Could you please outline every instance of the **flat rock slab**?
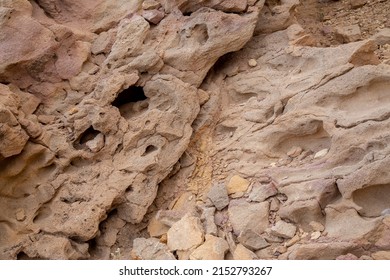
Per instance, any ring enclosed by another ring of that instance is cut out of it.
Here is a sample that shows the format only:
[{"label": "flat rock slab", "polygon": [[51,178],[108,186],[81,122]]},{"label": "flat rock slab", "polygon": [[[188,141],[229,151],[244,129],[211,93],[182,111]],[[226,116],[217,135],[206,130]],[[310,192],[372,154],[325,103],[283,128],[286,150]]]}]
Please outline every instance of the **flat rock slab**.
[{"label": "flat rock slab", "polygon": [[268,219],[269,211],[269,202],[255,203],[250,203],[242,199],[240,200],[232,200],[229,205],[228,212],[230,222],[236,235],[240,235],[241,232],[245,230],[250,229],[259,234],[265,231],[269,223]]},{"label": "flat rock slab", "polygon": [[285,222],[281,220],[277,222],[276,223],[271,229],[271,234],[272,234],[278,237],[287,238],[293,238],[296,232],[296,226],[290,223]]},{"label": "flat rock slab", "polygon": [[227,206],[228,206],[229,202],[229,199],[227,189],[226,189],[224,184],[216,184],[212,186],[208,194],[208,197],[213,203],[217,209],[217,210],[221,210]]},{"label": "flat rock slab", "polygon": [[186,215],[181,220],[176,223],[169,229],[167,234],[168,242],[167,244],[170,250],[173,251],[179,250],[184,251],[192,249],[198,246],[203,243],[204,237],[203,227],[199,218]]}]

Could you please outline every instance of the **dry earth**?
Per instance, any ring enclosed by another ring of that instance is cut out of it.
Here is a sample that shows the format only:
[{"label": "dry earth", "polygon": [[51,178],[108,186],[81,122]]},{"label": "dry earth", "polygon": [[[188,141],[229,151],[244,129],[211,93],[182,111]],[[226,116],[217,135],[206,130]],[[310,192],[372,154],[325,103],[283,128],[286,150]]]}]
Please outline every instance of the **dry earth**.
[{"label": "dry earth", "polygon": [[86,1],[58,0],[0,0],[0,259],[358,259],[390,259],[390,56],[390,2],[385,0],[346,0],[334,1],[300,0],[171,0],[90,0]]}]

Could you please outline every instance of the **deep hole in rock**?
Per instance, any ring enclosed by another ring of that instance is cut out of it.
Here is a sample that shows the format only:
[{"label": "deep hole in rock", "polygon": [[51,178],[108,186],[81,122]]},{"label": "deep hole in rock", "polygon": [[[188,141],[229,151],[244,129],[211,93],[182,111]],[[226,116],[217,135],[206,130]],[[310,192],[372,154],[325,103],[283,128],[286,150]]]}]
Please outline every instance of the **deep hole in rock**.
[{"label": "deep hole in rock", "polygon": [[29,260],[33,259],[31,258],[23,251],[22,251],[18,253],[17,256],[17,260]]},{"label": "deep hole in rock", "polygon": [[354,202],[358,205],[363,208],[358,212],[363,216],[368,217],[377,217],[384,214],[388,208],[390,210],[390,184],[383,184],[381,185],[374,185],[359,189],[354,192],[352,197]]},{"label": "deep hole in rock", "polygon": [[130,118],[133,114],[141,111],[144,109],[148,108],[147,98],[142,87],[135,86],[131,86],[118,94],[117,98],[110,105],[117,107],[124,118]]},{"label": "deep hole in rock", "polygon": [[155,146],[153,145],[148,145],[145,150],[145,151],[142,156],[145,156],[159,149]]},{"label": "deep hole in rock", "polygon": [[145,95],[142,87],[135,86],[131,86],[118,94],[117,98],[112,102],[112,105],[120,109],[120,107],[129,103],[132,103],[148,99]]},{"label": "deep hole in rock", "polygon": [[87,142],[93,140],[102,132],[95,130],[91,125],[87,130],[80,135],[78,139],[74,144],[74,147],[77,149],[81,149],[86,147],[85,145]]}]

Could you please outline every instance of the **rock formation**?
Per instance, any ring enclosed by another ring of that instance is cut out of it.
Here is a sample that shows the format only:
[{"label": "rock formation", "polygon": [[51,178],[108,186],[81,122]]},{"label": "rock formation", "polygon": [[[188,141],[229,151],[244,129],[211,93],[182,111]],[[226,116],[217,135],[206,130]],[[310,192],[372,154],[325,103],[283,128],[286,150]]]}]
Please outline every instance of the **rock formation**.
[{"label": "rock formation", "polygon": [[[333,36],[342,36],[338,45],[322,47],[297,19],[299,0],[266,1],[212,0],[77,1],[39,0],[0,1],[0,192],[0,259],[274,259],[304,259],[387,258],[390,250],[390,179],[387,169],[390,163],[389,133],[390,125],[390,36],[387,28],[374,36],[350,36],[340,29]],[[342,5],[338,2],[316,5]],[[377,5],[390,5],[377,1]]]}]

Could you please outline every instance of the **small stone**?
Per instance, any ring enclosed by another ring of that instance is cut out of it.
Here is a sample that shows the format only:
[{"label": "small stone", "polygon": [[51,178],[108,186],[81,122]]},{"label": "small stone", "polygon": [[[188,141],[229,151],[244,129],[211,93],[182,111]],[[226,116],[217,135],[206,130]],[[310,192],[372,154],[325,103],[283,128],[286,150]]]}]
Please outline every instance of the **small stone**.
[{"label": "small stone", "polygon": [[276,249],[275,247],[274,254],[282,254],[286,252],[287,252],[287,247],[283,246],[278,246]]},{"label": "small stone", "polygon": [[328,152],[328,149],[323,149],[319,151],[314,155],[314,159],[320,158],[325,156]]},{"label": "small stone", "polygon": [[154,9],[155,10],[145,10],[142,12],[142,16],[148,21],[151,23],[156,24],[157,24],[165,17],[165,13],[162,11]]},{"label": "small stone", "polygon": [[346,26],[342,26],[335,28],[335,39],[341,43],[348,43],[357,41],[361,39],[361,31],[359,25],[355,24],[355,25]]},{"label": "small stone", "polygon": [[367,2],[367,0],[350,0],[351,7],[354,9],[360,8],[366,4]]},{"label": "small stone", "polygon": [[97,153],[98,152],[104,147],[105,143],[104,135],[101,133],[99,133],[95,138],[91,140],[86,142],[85,144],[93,153]]},{"label": "small stone", "polygon": [[251,67],[256,67],[257,65],[257,61],[254,59],[249,59],[248,61],[248,65]]},{"label": "small stone", "polygon": [[196,217],[188,216],[190,215],[186,215],[169,229],[167,234],[168,240],[167,244],[169,249],[173,251],[179,250],[184,251],[196,248],[198,246],[203,243],[204,237],[203,228],[200,219]]},{"label": "small stone", "polygon": [[303,149],[300,147],[295,146],[291,148],[287,153],[288,156],[294,158],[298,156],[302,153]]},{"label": "small stone", "polygon": [[285,244],[286,247],[289,247],[295,244],[300,241],[300,239],[299,235],[295,235],[292,239],[288,240]]},{"label": "small stone", "polygon": [[278,192],[273,183],[270,183],[266,185],[255,183],[255,184],[252,188],[252,190],[250,194],[249,195],[249,199],[250,201],[261,202],[265,201],[268,198],[277,194]]},{"label": "small stone", "polygon": [[238,244],[233,254],[234,260],[253,260],[257,259],[257,255],[253,252],[241,244]]},{"label": "small stone", "polygon": [[251,229],[247,229],[243,231],[242,231],[240,235],[238,236],[237,240],[246,247],[251,250],[259,250],[268,247],[270,244],[261,236],[252,230]]},{"label": "small stone", "polygon": [[390,260],[390,251],[380,251],[376,252],[371,254],[371,255],[374,260]]},{"label": "small stone", "polygon": [[136,238],[133,242],[133,248],[131,254],[133,259],[146,260],[176,260],[173,254],[169,252],[168,247],[164,244],[160,243],[158,239],[154,238],[144,239],[146,238]]},{"label": "small stone", "polygon": [[157,9],[161,7],[161,3],[158,2],[154,0],[144,0],[142,4],[142,9],[145,10],[150,10]]},{"label": "small stone", "polygon": [[216,184],[212,186],[208,194],[208,197],[213,203],[218,210],[221,210],[227,206],[228,206],[229,202],[228,192],[223,184]]},{"label": "small stone", "polygon": [[316,231],[312,233],[310,238],[311,240],[315,240],[321,237],[321,232],[320,231]]},{"label": "small stone", "polygon": [[248,188],[250,184],[251,183],[247,180],[237,175],[234,175],[230,180],[227,186],[227,191],[229,195],[238,192],[245,192]]},{"label": "small stone", "polygon": [[321,223],[314,221],[313,221],[309,223],[309,226],[314,230],[312,231],[317,231],[321,232],[324,231],[325,227]]},{"label": "small stone", "polygon": [[17,209],[15,214],[17,222],[18,221],[24,221],[26,218],[25,210],[22,208],[18,208],[20,209]]},{"label": "small stone", "polygon": [[91,52],[96,55],[101,53],[105,53],[109,52],[111,48],[114,43],[115,37],[113,34],[114,33],[106,32],[101,32],[99,35],[92,44],[91,48]]},{"label": "small stone", "polygon": [[278,237],[287,238],[293,238],[296,232],[296,226],[281,220],[277,222],[276,223],[271,229],[271,234],[272,234]]},{"label": "small stone", "polygon": [[191,260],[223,260],[225,255],[229,248],[228,244],[227,243],[224,239],[210,235],[206,235],[206,239],[205,243],[200,246],[192,252],[189,258]]}]

